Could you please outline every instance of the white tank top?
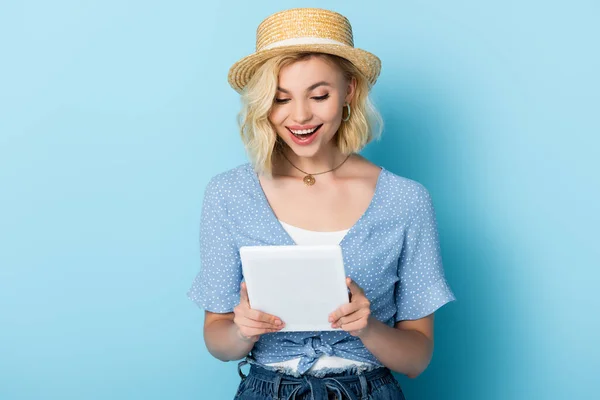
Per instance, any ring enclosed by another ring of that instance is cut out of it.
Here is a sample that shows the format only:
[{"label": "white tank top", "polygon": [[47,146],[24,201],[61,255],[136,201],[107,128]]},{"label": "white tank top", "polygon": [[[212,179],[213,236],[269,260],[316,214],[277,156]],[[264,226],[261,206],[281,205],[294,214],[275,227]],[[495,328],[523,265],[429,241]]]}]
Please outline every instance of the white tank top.
[{"label": "white tank top", "polygon": [[[324,232],[307,230],[279,221],[284,228],[297,245],[322,245],[339,244],[349,230],[333,231]],[[324,354],[318,358],[318,359],[309,371],[313,371],[324,368],[337,368],[349,366],[364,365],[370,365],[370,363],[361,362]],[[280,366],[290,368],[296,372],[300,358],[296,358],[281,362],[265,364],[271,366]]]}]

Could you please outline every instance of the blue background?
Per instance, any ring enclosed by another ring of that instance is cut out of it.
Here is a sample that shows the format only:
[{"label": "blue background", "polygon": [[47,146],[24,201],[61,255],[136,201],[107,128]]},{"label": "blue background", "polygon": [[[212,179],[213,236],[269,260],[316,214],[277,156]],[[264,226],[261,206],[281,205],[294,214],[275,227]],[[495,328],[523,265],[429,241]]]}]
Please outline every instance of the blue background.
[{"label": "blue background", "polygon": [[356,45],[381,57],[384,69],[372,95],[387,122],[384,137],[363,151],[368,158],[392,171],[423,183],[430,190],[437,213],[446,275],[459,300],[436,313],[436,351],[429,369],[415,380],[399,377],[408,399],[471,399],[592,398],[600,366],[598,306],[600,198],[599,163],[600,58],[598,49],[600,6],[595,1],[414,2],[398,1],[293,1],[204,3],[197,1],[3,1],[0,6],[0,399],[231,399],[239,381],[235,363],[223,363],[209,356],[202,339],[203,312],[184,296],[199,267],[198,224],[204,187],[212,175],[246,162],[235,120],[240,100],[226,82],[227,70],[237,59],[254,51],[255,27],[269,14],[287,8],[316,5],[344,13],[353,24]]}]

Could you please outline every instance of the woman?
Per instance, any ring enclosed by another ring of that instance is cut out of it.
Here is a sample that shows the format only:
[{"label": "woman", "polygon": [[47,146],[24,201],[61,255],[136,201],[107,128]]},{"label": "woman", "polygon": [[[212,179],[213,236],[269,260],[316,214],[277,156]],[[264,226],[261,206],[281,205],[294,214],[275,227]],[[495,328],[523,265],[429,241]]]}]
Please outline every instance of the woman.
[{"label": "woman", "polygon": [[[428,366],[433,351],[433,312],[454,298],[443,273],[434,209],[428,192],[421,183],[390,173],[356,153],[377,136],[381,122],[367,95],[380,73],[380,61],[375,55],[353,47],[352,29],[345,16],[322,9],[294,9],[277,13],[262,21],[257,31],[257,52],[231,66],[228,82],[242,95],[243,108],[240,117],[241,134],[251,162],[213,177],[206,188],[201,221],[201,270],[187,295],[205,310],[204,339],[211,354],[224,361],[246,358],[237,367],[242,379],[236,399],[328,399],[330,395],[352,399],[404,399],[401,388],[389,370],[416,377]],[[341,244],[351,302],[331,312],[330,322],[337,330],[317,332],[279,332],[286,324],[277,317],[251,309],[241,271],[239,248],[246,245],[303,245],[308,244]],[[241,365],[251,363],[248,377],[241,372]]]}]

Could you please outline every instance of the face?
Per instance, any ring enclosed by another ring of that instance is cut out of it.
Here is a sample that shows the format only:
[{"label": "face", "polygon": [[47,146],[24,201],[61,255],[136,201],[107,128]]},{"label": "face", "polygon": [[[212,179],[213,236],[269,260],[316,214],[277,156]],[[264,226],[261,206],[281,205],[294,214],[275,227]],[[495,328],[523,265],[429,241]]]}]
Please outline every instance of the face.
[{"label": "face", "polygon": [[282,68],[279,73],[278,88],[269,117],[278,135],[291,149],[295,154],[301,157],[312,157],[324,152],[331,151],[335,146],[333,139],[342,121],[343,107],[346,102],[350,103],[355,87],[355,80],[348,82],[338,67],[319,57],[312,57],[305,60],[295,62]]}]

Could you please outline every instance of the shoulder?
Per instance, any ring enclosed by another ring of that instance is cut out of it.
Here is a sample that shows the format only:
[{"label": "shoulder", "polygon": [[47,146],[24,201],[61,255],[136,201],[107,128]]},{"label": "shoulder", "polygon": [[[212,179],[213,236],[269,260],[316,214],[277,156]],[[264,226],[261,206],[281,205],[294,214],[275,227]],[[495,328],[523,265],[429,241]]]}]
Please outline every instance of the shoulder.
[{"label": "shoulder", "polygon": [[386,174],[388,189],[396,195],[401,195],[408,198],[415,199],[422,199],[430,196],[428,189],[421,182],[405,177],[384,169],[382,172]]},{"label": "shoulder", "polygon": [[355,158],[355,171],[361,172],[354,172],[359,175],[364,175],[371,182],[376,181],[380,191],[382,192],[384,196],[393,199],[404,207],[406,203],[415,204],[430,201],[430,195],[428,189],[421,183],[415,180],[397,174],[383,167],[373,163],[362,156],[358,155]]},{"label": "shoulder", "polygon": [[433,210],[433,202],[429,190],[420,182],[394,173],[385,169],[381,172],[385,174],[385,178],[382,190],[383,194],[388,200],[387,204],[398,212],[407,216],[412,220],[424,214],[430,214]]},{"label": "shoulder", "polygon": [[251,176],[250,174],[253,170],[250,163],[244,163],[228,170],[218,173],[210,178],[205,190],[205,194],[225,193],[239,187],[248,185],[251,181]]},{"label": "shoulder", "polygon": [[210,178],[204,190],[204,197],[203,202],[206,207],[216,207],[220,209],[225,210],[240,198],[239,193],[252,186],[252,178],[251,174],[253,170],[250,164],[246,163],[216,174]]}]

